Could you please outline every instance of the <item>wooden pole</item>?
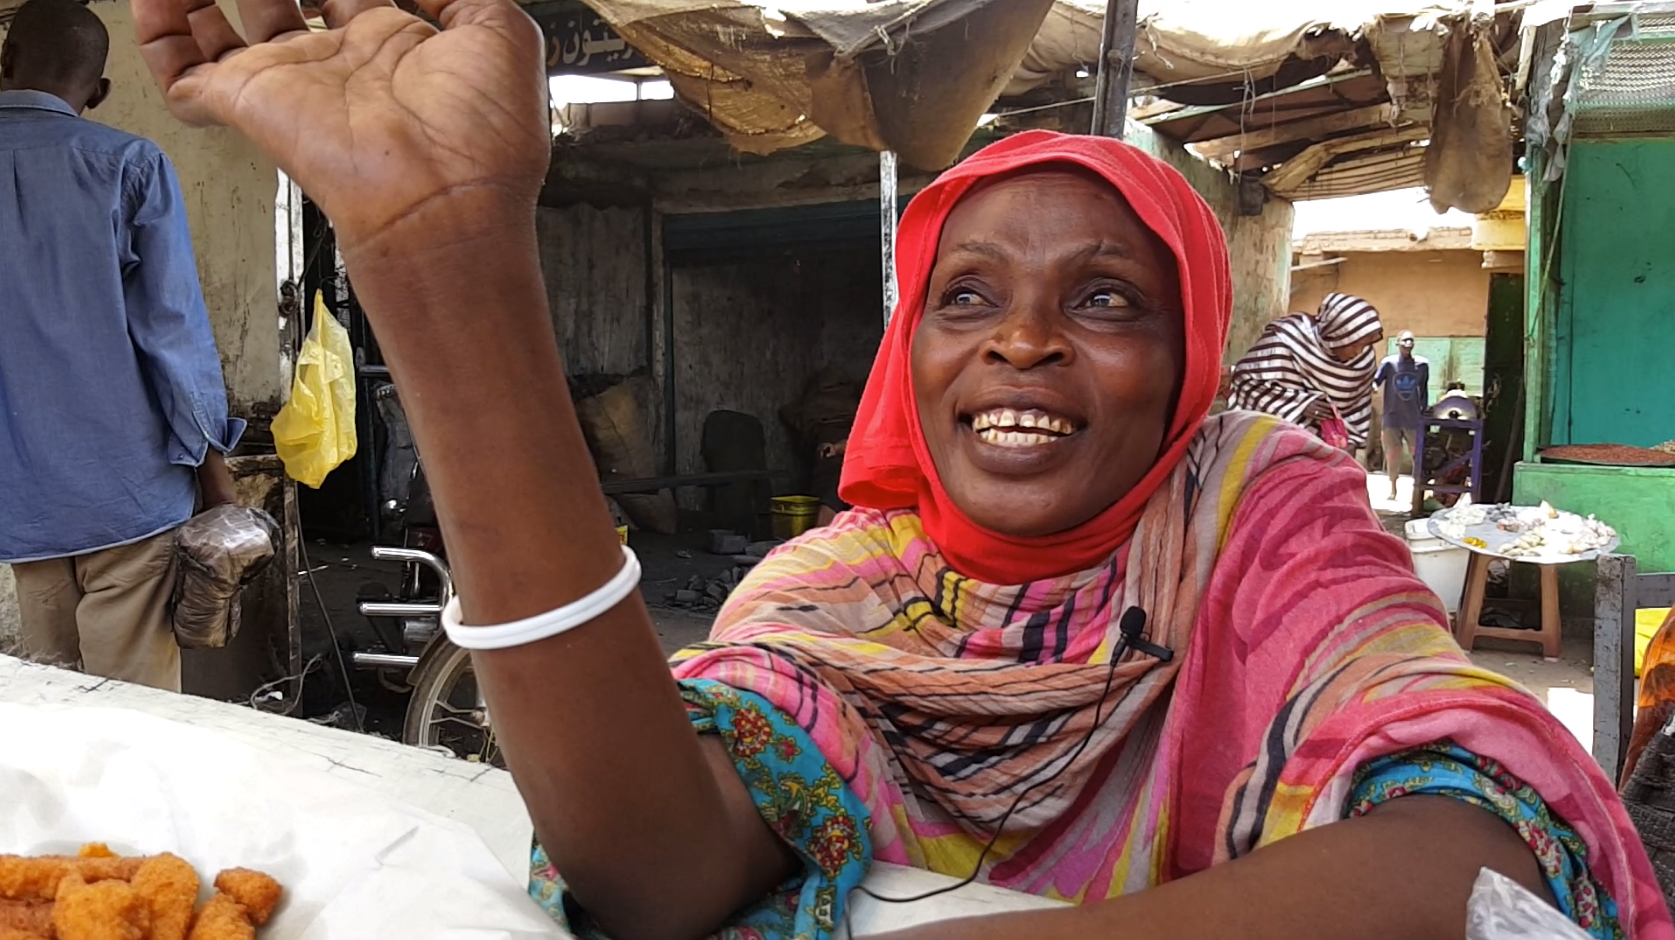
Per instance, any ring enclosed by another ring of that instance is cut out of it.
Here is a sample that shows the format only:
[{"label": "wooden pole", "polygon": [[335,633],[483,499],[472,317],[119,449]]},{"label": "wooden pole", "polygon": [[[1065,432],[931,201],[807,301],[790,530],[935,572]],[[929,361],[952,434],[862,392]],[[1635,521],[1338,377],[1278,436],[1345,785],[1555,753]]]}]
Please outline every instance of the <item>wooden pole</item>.
[{"label": "wooden pole", "polygon": [[1124,136],[1137,26],[1137,0],[1108,0],[1101,39],[1100,58],[1097,71],[1092,134],[1120,139]]}]

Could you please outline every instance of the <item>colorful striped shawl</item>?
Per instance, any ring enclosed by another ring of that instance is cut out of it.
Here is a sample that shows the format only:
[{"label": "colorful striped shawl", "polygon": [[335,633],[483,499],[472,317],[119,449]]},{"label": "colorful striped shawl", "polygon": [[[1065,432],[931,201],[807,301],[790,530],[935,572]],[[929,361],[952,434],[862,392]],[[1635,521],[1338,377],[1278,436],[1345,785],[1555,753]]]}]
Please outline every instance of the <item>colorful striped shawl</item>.
[{"label": "colorful striped shawl", "polygon": [[[676,677],[713,679],[765,696],[807,730],[827,761],[869,807],[875,858],[963,876],[1018,793],[1063,769],[1015,812],[982,877],[999,886],[1077,902],[1130,892],[1207,867],[1296,832],[1343,818],[1353,772],[1374,757],[1446,738],[1505,765],[1533,787],[1589,844],[1593,873],[1617,899],[1632,937],[1674,938],[1647,861],[1619,804],[1597,767],[1535,699],[1499,677],[1473,667],[1448,636],[1443,608],[1414,576],[1406,547],[1383,532],[1366,503],[1364,474],[1341,452],[1274,418],[1234,412],[1208,420],[1178,472],[1151,501],[1130,544],[1107,567],[1056,580],[1007,587],[976,583],[948,569],[911,512],[856,511],[776,552],[737,590],[718,620],[712,641],[676,656]],[[1123,659],[1089,746],[1069,768],[1063,767],[1094,722],[1121,613],[1132,605],[1149,612],[1149,640],[1177,651],[1168,665],[1133,651]]]}]

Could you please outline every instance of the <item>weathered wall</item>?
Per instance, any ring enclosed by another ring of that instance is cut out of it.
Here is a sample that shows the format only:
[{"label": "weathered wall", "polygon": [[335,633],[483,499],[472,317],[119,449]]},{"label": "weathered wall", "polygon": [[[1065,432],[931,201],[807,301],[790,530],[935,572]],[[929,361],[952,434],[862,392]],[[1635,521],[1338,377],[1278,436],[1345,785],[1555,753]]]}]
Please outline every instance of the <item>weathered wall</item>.
[{"label": "weathered wall", "polygon": [[[656,337],[648,333],[647,282],[646,229],[650,208],[600,208],[581,204],[558,208],[540,208],[537,218],[537,231],[550,313],[569,376],[647,374],[660,381],[660,365],[647,345]],[[660,468],[665,458],[662,394],[654,392],[639,402]]]},{"label": "weathered wall", "polygon": [[861,377],[867,373],[884,330],[877,306],[882,284],[876,251],[869,245],[849,250],[799,252],[795,255],[767,254],[740,263],[676,268],[673,276],[677,473],[704,472],[700,446],[704,419],[712,410],[725,409],[751,414],[763,422],[769,468],[795,470],[806,461],[778,416],[780,408],[796,400],[810,376],[822,367],[835,366]]},{"label": "weathered wall", "polygon": [[648,366],[645,229],[647,210],[624,208],[598,209],[584,204],[559,209],[541,208],[536,221],[550,311],[569,374],[628,374]]},{"label": "weathered wall", "polygon": [[[113,41],[107,75],[114,83],[111,98],[88,117],[157,142],[176,166],[193,235],[201,283],[223,362],[234,411],[241,414],[279,403],[283,394],[277,314],[274,205],[277,192],[277,171],[247,140],[227,129],[197,130],[182,125],[168,113],[156,85],[140,58],[128,3],[100,0],[91,6],[107,24]],[[229,16],[237,22],[235,6],[223,2]]]},{"label": "weathered wall", "polygon": [[1172,164],[1211,206],[1226,234],[1234,296],[1233,319],[1224,353],[1224,364],[1231,365],[1252,345],[1268,322],[1287,313],[1290,288],[1291,242],[1294,214],[1291,202],[1270,196],[1259,215],[1247,216],[1238,212],[1238,185],[1227,174],[1140,125],[1130,121],[1127,131],[1129,141]]},{"label": "weathered wall", "polygon": [[1485,335],[1490,273],[1482,268],[1481,251],[1434,251],[1346,252],[1341,263],[1294,272],[1290,309],[1313,312],[1328,293],[1339,292],[1360,296],[1378,308],[1389,336],[1405,329],[1426,337],[1472,337]]}]

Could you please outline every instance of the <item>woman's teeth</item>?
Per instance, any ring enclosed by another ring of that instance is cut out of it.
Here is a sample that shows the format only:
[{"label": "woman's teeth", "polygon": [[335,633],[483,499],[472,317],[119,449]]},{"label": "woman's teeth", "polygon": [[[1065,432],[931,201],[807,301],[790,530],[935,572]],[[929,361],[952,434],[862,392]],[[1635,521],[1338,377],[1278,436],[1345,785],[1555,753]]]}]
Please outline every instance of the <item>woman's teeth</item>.
[{"label": "woman's teeth", "polygon": [[972,428],[979,438],[989,444],[1011,447],[1039,446],[1074,433],[1075,427],[1069,420],[1035,410],[1017,411],[1010,409],[997,409],[972,416]]}]

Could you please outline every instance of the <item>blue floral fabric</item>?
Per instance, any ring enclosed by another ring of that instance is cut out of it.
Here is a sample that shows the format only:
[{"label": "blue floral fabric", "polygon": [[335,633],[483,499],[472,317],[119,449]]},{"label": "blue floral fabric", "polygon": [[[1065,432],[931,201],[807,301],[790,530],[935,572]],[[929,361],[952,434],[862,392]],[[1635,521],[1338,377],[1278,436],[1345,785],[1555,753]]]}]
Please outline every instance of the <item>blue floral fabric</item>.
[{"label": "blue floral fabric", "polygon": [[1360,816],[1387,800],[1414,795],[1450,796],[1494,813],[1513,827],[1535,854],[1560,910],[1592,936],[1604,940],[1621,940],[1625,935],[1618,917],[1616,903],[1591,876],[1587,864],[1588,848],[1572,827],[1552,814],[1540,796],[1496,761],[1483,758],[1447,741],[1377,759],[1361,769],[1355,778],[1348,816]]},{"label": "blue floral fabric", "polygon": [[[733,757],[738,771],[766,823],[805,861],[804,871],[716,935],[717,940],[826,940],[843,920],[849,894],[862,882],[871,859],[870,812],[820,754],[805,731],[765,698],[710,680],[690,680],[679,683],[690,719],[699,734],[720,734]],[[530,894],[550,915],[582,940],[603,940],[604,935],[570,899],[561,878],[538,844],[532,855]]]},{"label": "blue floral fabric", "polygon": [[[844,918],[848,896],[863,881],[872,857],[869,810],[827,763],[805,731],[765,698],[710,680],[689,680],[679,683],[691,722],[699,734],[720,734],[763,819],[804,861],[804,870],[716,935],[716,940],[828,940]],[[1449,796],[1492,812],[1512,826],[1534,852],[1561,911],[1596,939],[1624,939],[1615,902],[1588,872],[1586,845],[1570,826],[1553,815],[1537,793],[1497,764],[1446,741],[1377,759],[1364,766],[1355,777],[1347,817],[1361,816],[1388,800],[1413,795]],[[582,909],[572,901],[560,876],[538,844],[532,853],[530,895],[559,923],[582,940],[608,940]]]}]

